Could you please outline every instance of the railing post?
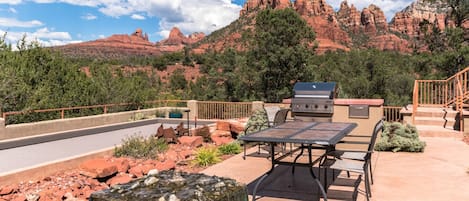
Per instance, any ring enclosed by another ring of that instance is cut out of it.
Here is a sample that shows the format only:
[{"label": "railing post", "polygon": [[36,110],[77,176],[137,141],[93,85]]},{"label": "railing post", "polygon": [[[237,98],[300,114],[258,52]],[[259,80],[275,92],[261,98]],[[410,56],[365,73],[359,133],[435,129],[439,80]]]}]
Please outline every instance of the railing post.
[{"label": "railing post", "polygon": [[252,103],[252,112],[256,112],[255,111],[263,109],[264,105],[264,102],[262,101],[255,101],[253,102]]},{"label": "railing post", "polygon": [[[4,118],[0,118],[0,140],[3,139],[7,138],[6,137],[6,127],[5,123],[6,119]],[[4,112],[3,115],[4,116],[5,116]]]},{"label": "railing post", "polygon": [[190,111],[189,116],[190,119],[196,119],[194,118],[198,117],[198,101],[194,100],[189,100],[187,103],[187,107],[188,107]]},{"label": "railing post", "polygon": [[64,119],[64,109],[62,109],[61,112],[61,119]]},{"label": "railing post", "polygon": [[103,112],[105,115],[107,112],[107,105],[104,105]]},{"label": "railing post", "polygon": [[412,124],[416,125],[415,124],[415,115],[417,111],[419,96],[419,84],[418,80],[415,80],[414,82],[413,99],[412,117]]}]

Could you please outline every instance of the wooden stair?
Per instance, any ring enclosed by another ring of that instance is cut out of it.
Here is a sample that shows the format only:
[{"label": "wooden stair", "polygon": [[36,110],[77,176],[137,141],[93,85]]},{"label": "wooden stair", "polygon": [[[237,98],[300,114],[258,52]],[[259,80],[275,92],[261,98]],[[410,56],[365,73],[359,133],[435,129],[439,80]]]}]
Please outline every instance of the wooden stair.
[{"label": "wooden stair", "polygon": [[434,107],[418,107],[415,116],[415,120],[414,124],[419,132],[419,136],[426,137],[462,137],[462,133],[458,130],[457,131],[458,127],[456,119],[457,115],[457,111],[450,108]]}]

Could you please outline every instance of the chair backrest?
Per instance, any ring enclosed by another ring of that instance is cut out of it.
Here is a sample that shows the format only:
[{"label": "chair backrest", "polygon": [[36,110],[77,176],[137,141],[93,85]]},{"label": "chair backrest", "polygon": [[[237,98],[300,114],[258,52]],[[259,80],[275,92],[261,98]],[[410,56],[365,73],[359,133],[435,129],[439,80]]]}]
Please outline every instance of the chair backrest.
[{"label": "chair backrest", "polygon": [[375,127],[374,127],[370,142],[368,149],[369,152],[372,152],[374,148],[375,142],[376,144],[377,137],[379,133],[379,132],[383,130],[384,122],[383,118],[382,120],[381,118],[375,125]]},{"label": "chair backrest", "polygon": [[276,114],[281,108],[277,106],[267,106],[269,107],[264,107],[264,109],[267,115],[268,125],[269,127],[272,126],[273,121],[274,122]]},{"label": "chair backrest", "polygon": [[273,126],[279,125],[286,122],[287,115],[290,110],[291,109],[280,109],[275,115],[275,117],[273,122]]}]

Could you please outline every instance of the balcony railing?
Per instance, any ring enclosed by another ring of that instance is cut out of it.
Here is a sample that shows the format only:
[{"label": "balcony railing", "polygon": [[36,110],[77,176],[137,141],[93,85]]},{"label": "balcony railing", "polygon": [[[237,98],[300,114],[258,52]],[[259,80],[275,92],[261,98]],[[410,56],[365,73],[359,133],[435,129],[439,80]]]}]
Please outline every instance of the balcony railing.
[{"label": "balcony railing", "polygon": [[[416,114],[417,107],[421,106],[448,107],[453,106],[459,112],[460,116],[461,124],[463,120],[463,104],[469,100],[469,67],[466,67],[465,69],[457,73],[451,77],[445,80],[415,80],[414,86],[413,97],[413,114]],[[415,115],[414,117],[413,117],[415,122]]]},{"label": "balcony railing", "polygon": [[[188,107],[187,100],[157,100],[153,101],[148,101],[140,104],[130,103],[109,104],[88,106],[69,107],[63,108],[48,109],[24,111],[6,112],[2,115],[7,125],[21,123],[23,122],[9,121],[7,120],[13,116],[22,116],[42,114],[49,114],[47,119],[42,119],[34,118],[38,121],[69,118],[94,115],[136,110],[163,107]],[[197,101],[197,109],[196,113],[198,119],[231,119],[249,117],[252,115],[253,106],[253,102],[230,102],[208,101]],[[386,121],[401,121],[402,119],[400,112],[401,107],[397,106],[384,106],[383,111]],[[277,103],[263,103],[263,106],[278,106],[282,108],[289,108],[291,104]]]},{"label": "balcony railing", "polygon": [[206,101],[197,101],[197,110],[198,118],[203,119],[231,119],[238,118],[247,117],[251,116],[252,112],[252,102],[228,102]]},{"label": "balcony railing", "polygon": [[383,112],[385,119],[385,121],[392,122],[401,122],[402,120],[402,116],[400,112],[400,111],[402,108],[403,107],[395,106],[383,106]]},{"label": "balcony railing", "polygon": [[[156,100],[154,101],[148,101],[141,103],[125,103],[109,104],[86,106],[67,107],[61,108],[20,111],[5,112],[1,115],[7,124],[12,124],[23,123],[25,122],[15,120],[15,122],[7,117],[14,116],[19,116],[24,117],[21,119],[35,119],[35,121],[39,121],[56,119],[60,119],[93,115],[112,113],[126,111],[138,110],[147,108],[162,107],[187,107],[187,100]],[[34,118],[29,116],[39,114],[44,114],[39,117]]]}]

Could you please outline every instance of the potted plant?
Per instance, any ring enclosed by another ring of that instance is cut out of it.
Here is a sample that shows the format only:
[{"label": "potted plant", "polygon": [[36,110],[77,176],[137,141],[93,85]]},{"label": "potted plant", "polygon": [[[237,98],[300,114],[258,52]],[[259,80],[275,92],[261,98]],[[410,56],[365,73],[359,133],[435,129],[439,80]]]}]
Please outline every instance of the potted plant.
[{"label": "potted plant", "polygon": [[182,118],[183,116],[183,114],[181,110],[177,109],[171,109],[169,113],[169,118]]},{"label": "potted plant", "polygon": [[160,110],[156,110],[155,115],[157,118],[165,118],[165,112]]}]

